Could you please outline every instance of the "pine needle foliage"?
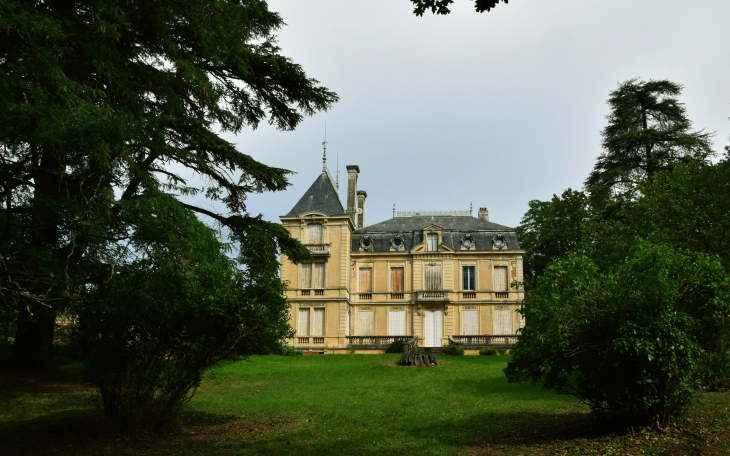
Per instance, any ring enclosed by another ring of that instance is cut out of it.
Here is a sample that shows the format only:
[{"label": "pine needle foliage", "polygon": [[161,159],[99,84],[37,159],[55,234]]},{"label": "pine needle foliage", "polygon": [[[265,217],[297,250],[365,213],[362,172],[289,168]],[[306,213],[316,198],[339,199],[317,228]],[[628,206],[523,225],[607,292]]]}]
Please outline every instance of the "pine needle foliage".
[{"label": "pine needle foliage", "polygon": [[[89,0],[0,0],[0,230],[0,293],[5,305],[20,312],[14,355],[15,364],[33,366],[48,358],[55,312],[76,302],[89,284],[99,284],[110,278],[115,267],[129,263],[135,252],[126,247],[137,235],[134,223],[124,218],[128,202],[170,196],[182,207],[224,228],[238,244],[252,231],[268,237],[294,261],[306,257],[306,250],[282,228],[246,211],[247,194],[287,188],[289,171],[264,165],[222,138],[221,132],[237,133],[266,121],[282,130],[292,130],[307,115],[329,108],[338,97],[305,74],[302,67],[280,53],[275,34],[285,23],[263,0]],[[186,198],[196,196],[225,209],[217,211],[190,204]],[[189,183],[193,175],[204,184]]]}]

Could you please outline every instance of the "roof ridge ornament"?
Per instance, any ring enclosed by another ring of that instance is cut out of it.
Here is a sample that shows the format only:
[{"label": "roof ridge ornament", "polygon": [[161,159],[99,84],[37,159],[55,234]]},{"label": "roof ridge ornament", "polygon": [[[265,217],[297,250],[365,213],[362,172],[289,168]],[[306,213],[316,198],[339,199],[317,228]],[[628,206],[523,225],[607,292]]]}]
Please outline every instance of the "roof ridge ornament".
[{"label": "roof ridge ornament", "polygon": [[394,211],[394,217],[403,217],[426,216],[470,216],[472,211],[466,210],[451,210],[449,211],[397,211],[399,212]]}]

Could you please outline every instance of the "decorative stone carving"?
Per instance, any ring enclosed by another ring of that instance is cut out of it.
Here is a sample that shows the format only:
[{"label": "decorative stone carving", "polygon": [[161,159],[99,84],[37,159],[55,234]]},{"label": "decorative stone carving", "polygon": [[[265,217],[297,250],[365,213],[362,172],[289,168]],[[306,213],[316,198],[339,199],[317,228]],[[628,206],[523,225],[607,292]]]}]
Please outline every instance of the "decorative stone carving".
[{"label": "decorative stone carving", "polygon": [[476,250],[476,243],[472,235],[470,234],[466,234],[461,240],[460,242],[461,246],[461,250]]},{"label": "decorative stone carving", "polygon": [[370,236],[366,235],[360,239],[359,244],[359,250],[360,252],[367,251],[373,251],[373,247],[374,243]]},{"label": "decorative stone carving", "polygon": [[492,245],[493,250],[499,250],[506,249],[507,247],[506,239],[502,232],[497,234],[497,235],[492,238]]},{"label": "decorative stone carving", "polygon": [[393,237],[390,241],[390,251],[405,251],[405,242],[402,236],[398,234],[398,235],[393,236]]}]

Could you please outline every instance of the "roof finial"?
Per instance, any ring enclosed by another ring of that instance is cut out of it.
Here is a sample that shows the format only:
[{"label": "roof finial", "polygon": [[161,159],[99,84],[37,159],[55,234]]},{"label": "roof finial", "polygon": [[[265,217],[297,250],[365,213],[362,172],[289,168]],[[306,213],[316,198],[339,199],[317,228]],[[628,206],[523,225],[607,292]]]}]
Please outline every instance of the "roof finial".
[{"label": "roof finial", "polygon": [[325,132],[324,141],[322,142],[323,148],[323,171],[326,171],[326,150],[327,146],[326,135],[326,121],[325,124]]},{"label": "roof finial", "polygon": [[393,207],[393,217],[395,217],[396,211],[396,206],[394,202]]},{"label": "roof finial", "polygon": [[336,167],[337,165],[336,174],[336,188],[339,196],[339,177],[340,173],[339,166],[339,155],[337,151],[336,155],[337,159],[336,160]]},{"label": "roof finial", "polygon": [[470,202],[470,211],[469,215],[472,216],[473,208],[473,204],[474,203]]}]

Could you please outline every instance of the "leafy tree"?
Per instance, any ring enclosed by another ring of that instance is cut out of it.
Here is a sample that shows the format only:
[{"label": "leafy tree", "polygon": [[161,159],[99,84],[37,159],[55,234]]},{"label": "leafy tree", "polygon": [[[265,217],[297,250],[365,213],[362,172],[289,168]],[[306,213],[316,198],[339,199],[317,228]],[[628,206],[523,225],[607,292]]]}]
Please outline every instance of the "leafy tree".
[{"label": "leafy tree", "polygon": [[584,183],[591,196],[605,199],[616,194],[633,194],[635,184],[642,178],[652,179],[656,174],[671,168],[674,164],[687,158],[703,159],[712,154],[711,143],[712,134],[690,131],[691,124],[683,104],[677,101],[683,86],[666,80],[651,80],[647,82],[632,79],[621,84],[610,95],[608,102],[612,112],[607,116],[608,124],[603,131],[603,152],[598,158],[593,170]]},{"label": "leafy tree", "polygon": [[684,410],[701,382],[701,368],[716,350],[718,341],[727,336],[730,313],[729,278],[718,261],[707,255],[678,250],[665,246],[641,242],[629,252],[624,261],[603,272],[586,256],[570,254],[550,265],[522,307],[527,324],[505,371],[510,382],[523,381],[538,382],[563,394],[573,395],[586,404],[600,417],[620,420],[627,424],[665,424]]},{"label": "leafy tree", "polygon": [[[453,4],[453,0],[410,0],[415,5],[414,14],[421,17],[428,9],[434,14],[445,15],[450,13],[449,5]],[[474,0],[476,12],[481,13],[486,11],[487,12],[496,7],[500,0],[478,0]],[[509,0],[501,0],[504,3],[507,4]]]},{"label": "leafy tree", "polygon": [[[246,212],[246,197],[250,192],[277,191],[286,188],[288,171],[263,165],[222,139],[216,131],[237,133],[246,127],[254,128],[265,119],[281,130],[293,129],[305,116],[328,108],[338,97],[305,74],[301,67],[280,54],[274,36],[284,21],[261,0],[201,2],[197,0],[150,0],[143,3],[112,0],[66,1],[0,0],[0,145],[2,152],[0,175],[0,295],[5,305],[19,312],[13,359],[17,366],[34,367],[48,361],[56,313],[84,296],[89,285],[101,284],[136,255],[126,246],[135,233],[134,221],[126,218],[126,204],[135,201],[139,209],[155,207],[141,200],[172,196],[184,207],[224,227],[234,242],[247,242],[250,232],[266,236],[295,261],[307,253],[280,225],[269,223]],[[224,214],[186,203],[184,198],[195,195],[222,204]],[[205,184],[194,186],[187,181],[195,175]],[[164,239],[169,233],[155,233]]]},{"label": "leafy tree", "polygon": [[[135,247],[145,255],[115,270],[113,279],[96,286],[78,306],[77,342],[86,365],[86,380],[98,387],[107,418],[118,431],[154,431],[171,423],[182,406],[191,398],[205,371],[220,361],[233,358],[242,351],[254,349],[294,335],[286,320],[287,305],[280,292],[281,282],[275,283],[266,263],[276,264],[276,248],[269,237],[257,235],[248,238],[240,259],[243,269],[225,255],[226,247],[215,237],[216,233],[201,223],[194,215],[168,196],[145,201],[156,209],[154,219],[144,217],[146,211],[131,203],[129,210],[137,214],[137,232],[167,233],[168,239],[149,235],[146,240],[134,239]],[[272,296],[264,289],[273,285]]]},{"label": "leafy tree", "polygon": [[549,264],[553,261],[580,247],[584,242],[586,226],[590,213],[588,198],[583,192],[573,190],[569,188],[560,196],[554,195],[551,201],[533,200],[529,202],[529,209],[523,217],[520,225],[517,229],[517,234],[522,247],[525,251],[524,260],[524,268],[525,286],[529,289],[534,286],[536,278],[542,275]]}]

